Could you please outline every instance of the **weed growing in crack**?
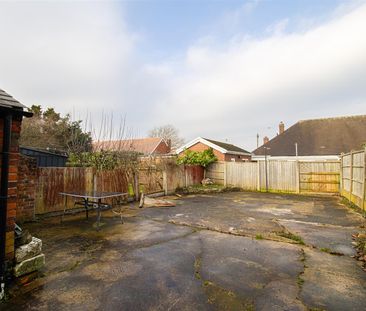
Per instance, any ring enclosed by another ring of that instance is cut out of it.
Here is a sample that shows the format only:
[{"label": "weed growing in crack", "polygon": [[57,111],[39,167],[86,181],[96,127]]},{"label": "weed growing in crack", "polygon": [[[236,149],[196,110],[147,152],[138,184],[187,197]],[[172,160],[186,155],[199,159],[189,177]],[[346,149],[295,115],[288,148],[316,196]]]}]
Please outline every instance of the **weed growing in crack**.
[{"label": "weed growing in crack", "polygon": [[297,279],[297,283],[301,289],[301,287],[302,287],[305,281],[304,282],[304,278],[303,280],[300,275],[299,275]]},{"label": "weed growing in crack", "polygon": [[331,253],[331,250],[328,248],[320,248],[320,251],[328,253]]},{"label": "weed growing in crack", "polygon": [[264,239],[262,235],[260,234],[256,234],[255,239],[259,240],[263,240]]},{"label": "weed growing in crack", "polygon": [[290,232],[278,232],[277,235],[294,241],[301,245],[305,245],[305,244],[302,238],[301,237]]},{"label": "weed growing in crack", "polygon": [[194,274],[196,279],[201,279],[200,271],[201,265],[201,258],[196,258],[194,264]]}]

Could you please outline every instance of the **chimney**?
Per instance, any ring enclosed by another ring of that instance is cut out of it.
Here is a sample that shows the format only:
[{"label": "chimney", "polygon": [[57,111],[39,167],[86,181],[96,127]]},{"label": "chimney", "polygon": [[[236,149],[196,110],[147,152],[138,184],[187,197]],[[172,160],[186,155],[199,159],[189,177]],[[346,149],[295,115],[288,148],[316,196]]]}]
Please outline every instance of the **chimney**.
[{"label": "chimney", "polygon": [[269,142],[269,139],[266,135],[263,139],[263,144],[265,144]]},{"label": "chimney", "polygon": [[279,135],[283,133],[285,130],[285,126],[283,122],[281,121],[279,124]]}]

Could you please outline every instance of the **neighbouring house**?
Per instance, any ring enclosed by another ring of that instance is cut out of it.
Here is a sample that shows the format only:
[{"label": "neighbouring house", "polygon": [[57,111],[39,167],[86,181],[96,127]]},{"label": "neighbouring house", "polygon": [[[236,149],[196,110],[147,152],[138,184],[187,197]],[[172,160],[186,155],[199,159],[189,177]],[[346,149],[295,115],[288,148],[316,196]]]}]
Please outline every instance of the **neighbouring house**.
[{"label": "neighbouring house", "polygon": [[171,146],[170,141],[166,141],[161,138],[144,138],[140,139],[115,140],[103,141],[99,141],[93,142],[93,151],[112,151],[131,152],[135,152],[141,155],[148,156],[158,155],[169,154],[171,150]]},{"label": "neighbouring house", "polygon": [[18,164],[20,156],[19,151],[19,141],[22,119],[24,117],[31,117],[32,113],[24,110],[26,107],[0,88],[0,134],[1,156],[1,162],[0,166],[1,172],[0,195],[0,280],[1,284],[0,293],[0,299],[4,291],[4,286],[7,273],[12,266],[15,255],[15,226],[17,206],[18,178]]},{"label": "neighbouring house", "polygon": [[186,150],[196,151],[200,152],[210,148],[212,148],[215,155],[219,161],[229,161],[236,162],[251,161],[251,153],[237,146],[225,142],[221,142],[209,139],[198,137],[177,149],[176,154],[182,154]]},{"label": "neighbouring house", "polygon": [[331,160],[338,159],[341,153],[345,153],[354,150],[358,150],[362,148],[366,142],[366,115],[359,115],[355,116],[350,116],[327,118],[317,119],[301,120],[286,130],[282,121],[279,126],[279,135],[270,140],[265,136],[263,145],[253,151],[253,160],[262,160],[266,155],[274,159],[287,159],[296,157],[300,160],[302,159],[306,160],[311,159]]}]

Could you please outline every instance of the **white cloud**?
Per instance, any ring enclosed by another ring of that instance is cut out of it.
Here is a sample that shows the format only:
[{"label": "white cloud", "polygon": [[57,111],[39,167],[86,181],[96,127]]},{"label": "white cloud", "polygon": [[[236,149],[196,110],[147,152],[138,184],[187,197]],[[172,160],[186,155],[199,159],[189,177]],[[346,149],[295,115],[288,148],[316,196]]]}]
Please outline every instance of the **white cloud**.
[{"label": "white cloud", "polygon": [[55,106],[61,113],[76,111],[80,114],[85,114],[87,110],[91,112],[114,109],[126,113],[128,98],[126,90],[133,87],[133,82],[135,75],[135,60],[133,55],[138,41],[138,36],[128,30],[124,23],[122,10],[118,4],[109,2],[101,3],[71,2],[47,2],[13,3],[0,3],[0,46],[1,50],[0,65],[1,75],[0,86],[5,89],[27,105],[38,104],[45,106]]},{"label": "white cloud", "polygon": [[250,148],[254,147],[256,133],[268,125],[275,128],[277,123],[282,120],[289,124],[303,118],[329,116],[344,114],[365,113],[366,91],[366,37],[364,31],[366,27],[366,4],[344,15],[304,32],[278,35],[284,24],[273,28],[275,33],[263,39],[249,38],[233,42],[222,50],[208,45],[191,46],[187,51],[186,56],[181,62],[181,70],[185,74],[177,76],[171,75],[171,92],[161,99],[158,111],[161,119],[169,121],[176,118],[177,111],[183,111],[176,122],[188,137],[206,135],[218,139],[230,138],[237,143],[245,144]]},{"label": "white cloud", "polygon": [[270,25],[266,28],[266,32],[273,35],[279,35],[283,34],[286,29],[287,25],[288,27],[289,19],[287,18],[285,18],[271,25]]},{"label": "white cloud", "polygon": [[[0,3],[0,35],[1,39],[0,86],[27,105],[38,104],[53,106],[61,112],[75,111],[81,118],[87,110],[99,118],[101,112],[127,115],[127,121],[143,134],[154,125],[175,124],[187,139],[197,136],[205,136],[217,139],[227,139],[248,149],[255,148],[256,132],[263,136],[275,133],[279,121],[284,120],[287,126],[301,119],[348,114],[365,113],[366,93],[366,5],[337,10],[331,19],[322,24],[310,25],[298,32],[285,31],[287,21],[283,20],[269,27],[265,37],[257,38],[238,32],[225,42],[219,42],[209,34],[187,48],[181,57],[173,55],[162,63],[141,61],[138,57],[140,34],[136,34],[125,24],[121,4],[114,2],[89,3],[78,2],[48,3],[44,2],[28,3]],[[257,1],[250,7],[243,7],[232,21],[242,18],[253,10]]]}]

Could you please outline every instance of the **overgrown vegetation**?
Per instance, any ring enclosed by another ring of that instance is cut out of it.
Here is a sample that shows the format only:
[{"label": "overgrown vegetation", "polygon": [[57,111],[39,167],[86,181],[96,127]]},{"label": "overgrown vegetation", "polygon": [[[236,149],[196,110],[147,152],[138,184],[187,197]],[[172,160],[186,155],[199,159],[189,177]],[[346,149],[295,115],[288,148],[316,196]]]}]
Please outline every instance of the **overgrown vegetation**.
[{"label": "overgrown vegetation", "polygon": [[127,168],[131,168],[136,167],[138,154],[139,153],[126,152],[102,151],[92,152],[70,153],[68,160],[68,166],[79,167],[93,167],[99,170],[111,170],[120,167]]},{"label": "overgrown vegetation", "polygon": [[63,117],[52,108],[42,109],[41,105],[34,105],[28,110],[33,112],[33,118],[23,118],[22,129],[20,139],[20,145],[22,146],[40,149],[55,150],[67,153],[72,153],[89,152],[92,148],[92,140],[91,133],[82,129],[81,120],[72,121],[69,114]]},{"label": "overgrown vegetation", "polygon": [[180,188],[180,187],[176,189],[176,193],[187,194],[193,193],[197,194],[202,193],[202,194],[207,193],[218,193],[227,192],[242,191],[242,189],[237,187],[228,187],[223,185],[215,184],[211,184],[209,185],[194,185],[186,187]]},{"label": "overgrown vegetation", "polygon": [[201,152],[189,150],[189,149],[185,150],[184,154],[177,159],[177,164],[182,165],[182,164],[187,165],[199,165],[205,168],[212,163],[216,162],[217,161],[217,157],[215,156],[212,147]]}]

